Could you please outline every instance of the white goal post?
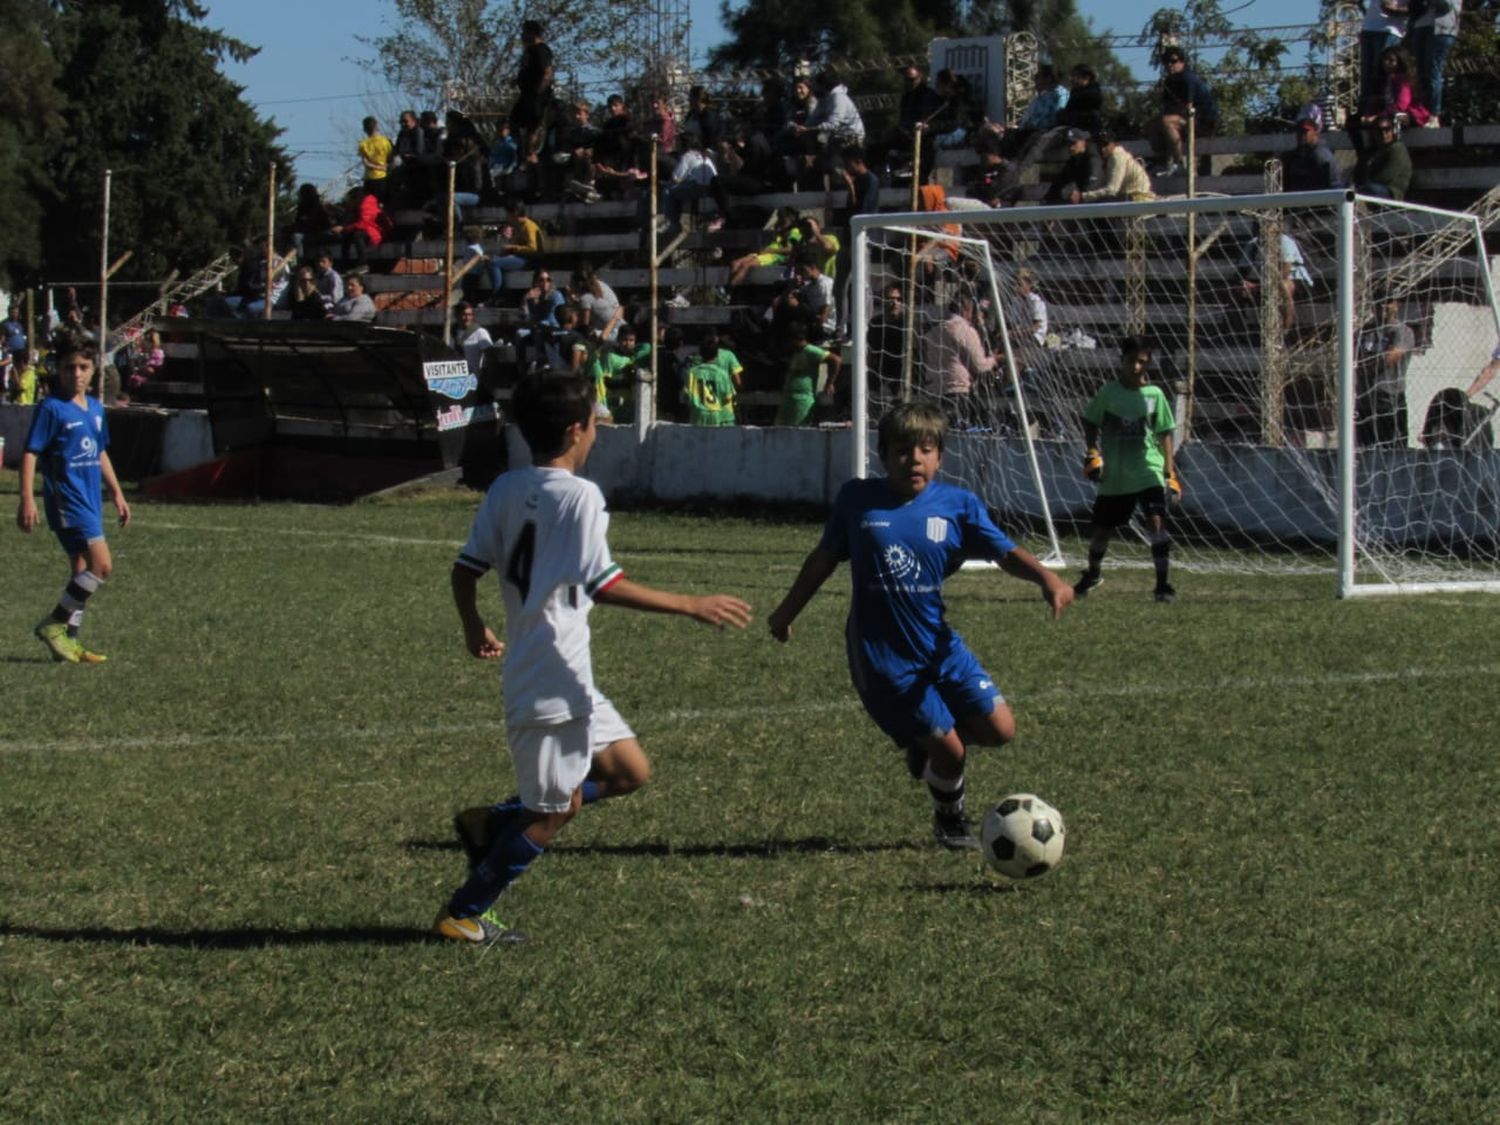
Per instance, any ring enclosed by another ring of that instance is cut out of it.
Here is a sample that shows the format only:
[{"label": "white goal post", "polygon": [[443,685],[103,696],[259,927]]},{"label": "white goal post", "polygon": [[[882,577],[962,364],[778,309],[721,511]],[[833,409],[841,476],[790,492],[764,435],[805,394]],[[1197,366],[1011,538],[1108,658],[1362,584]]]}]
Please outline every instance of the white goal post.
[{"label": "white goal post", "polygon": [[[1142,336],[1154,349],[1153,377],[1174,402],[1178,466],[1186,493],[1172,520],[1174,565],[1187,570],[1331,576],[1337,596],[1500,588],[1500,453],[1494,447],[1500,379],[1472,399],[1464,393],[1499,352],[1500,319],[1480,222],[1471,214],[1328,191],[1249,196],[857,216],[852,220],[852,473],[862,476],[876,468],[871,430],[893,403],[917,396],[940,404],[953,422],[944,473],[978,492],[1012,529],[1046,540],[1036,553],[1052,564],[1080,563],[1094,490],[1081,476],[1081,410],[1095,390],[1117,372],[1120,338]],[[1150,566],[1144,536],[1111,549],[1114,562]],[[955,358],[953,340],[971,339],[977,330],[986,354]]]}]

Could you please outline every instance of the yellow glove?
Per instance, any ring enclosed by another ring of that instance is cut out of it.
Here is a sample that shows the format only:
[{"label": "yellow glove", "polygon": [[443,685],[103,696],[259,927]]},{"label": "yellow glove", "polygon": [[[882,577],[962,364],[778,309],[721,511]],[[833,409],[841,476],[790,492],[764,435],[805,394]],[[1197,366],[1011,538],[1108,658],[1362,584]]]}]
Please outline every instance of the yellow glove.
[{"label": "yellow glove", "polygon": [[1084,460],[1083,474],[1087,480],[1096,481],[1101,480],[1104,464],[1102,454],[1097,448],[1092,447],[1087,450]]},{"label": "yellow glove", "polygon": [[1173,505],[1177,505],[1181,503],[1183,492],[1182,485],[1175,475],[1168,475],[1165,479],[1164,485],[1167,495],[1168,502]]}]

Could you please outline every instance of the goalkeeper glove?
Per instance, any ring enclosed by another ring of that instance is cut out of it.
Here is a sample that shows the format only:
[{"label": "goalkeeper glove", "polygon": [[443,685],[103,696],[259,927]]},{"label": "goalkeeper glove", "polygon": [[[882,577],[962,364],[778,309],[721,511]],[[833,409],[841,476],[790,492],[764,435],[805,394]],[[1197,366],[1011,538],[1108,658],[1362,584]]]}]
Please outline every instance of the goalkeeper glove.
[{"label": "goalkeeper glove", "polygon": [[1182,501],[1183,490],[1181,483],[1174,474],[1165,477],[1164,485],[1168,501],[1171,505],[1179,505]]},{"label": "goalkeeper glove", "polygon": [[1092,447],[1087,450],[1084,460],[1083,474],[1087,480],[1096,481],[1101,480],[1104,464],[1102,453],[1096,448]]}]

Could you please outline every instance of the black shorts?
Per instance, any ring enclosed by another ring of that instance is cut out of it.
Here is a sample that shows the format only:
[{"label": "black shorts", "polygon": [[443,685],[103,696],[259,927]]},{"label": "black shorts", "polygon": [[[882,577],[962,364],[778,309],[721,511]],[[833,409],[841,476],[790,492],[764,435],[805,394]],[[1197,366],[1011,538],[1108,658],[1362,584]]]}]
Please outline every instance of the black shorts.
[{"label": "black shorts", "polygon": [[1092,516],[1093,523],[1097,526],[1117,528],[1128,524],[1137,506],[1148,517],[1155,515],[1165,518],[1167,505],[1164,486],[1155,486],[1133,493],[1099,495],[1096,499]]}]

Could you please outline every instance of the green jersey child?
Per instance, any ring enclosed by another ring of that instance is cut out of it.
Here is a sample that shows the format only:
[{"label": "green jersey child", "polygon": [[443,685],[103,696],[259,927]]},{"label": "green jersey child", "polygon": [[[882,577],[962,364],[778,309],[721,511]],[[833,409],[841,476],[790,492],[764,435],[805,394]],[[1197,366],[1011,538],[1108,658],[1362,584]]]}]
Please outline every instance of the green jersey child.
[{"label": "green jersey child", "polygon": [[775,420],[777,426],[798,426],[807,424],[812,415],[819,389],[817,383],[821,366],[826,362],[830,368],[826,391],[831,392],[841,365],[839,354],[808,343],[808,328],[802,322],[794,322],[788,331],[791,355],[783,388],[783,396]]},{"label": "green jersey child", "polygon": [[1182,497],[1176,476],[1172,440],[1175,424],[1170,404],[1163,390],[1146,382],[1151,359],[1150,346],[1133,336],[1121,342],[1121,370],[1119,376],[1102,387],[1084,411],[1083,426],[1087,447],[1084,476],[1099,483],[1086,569],[1073,588],[1080,599],[1102,582],[1100,568],[1114,529],[1127,525],[1138,507],[1148,522],[1156,580],[1154,600],[1169,604],[1177,594],[1168,580],[1170,539],[1165,520],[1169,492],[1174,503]]}]

